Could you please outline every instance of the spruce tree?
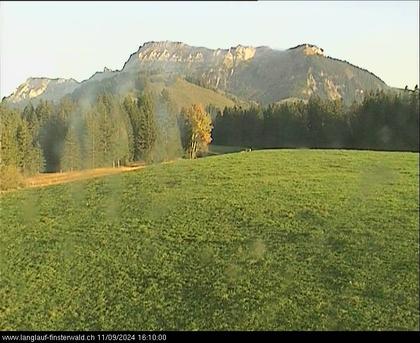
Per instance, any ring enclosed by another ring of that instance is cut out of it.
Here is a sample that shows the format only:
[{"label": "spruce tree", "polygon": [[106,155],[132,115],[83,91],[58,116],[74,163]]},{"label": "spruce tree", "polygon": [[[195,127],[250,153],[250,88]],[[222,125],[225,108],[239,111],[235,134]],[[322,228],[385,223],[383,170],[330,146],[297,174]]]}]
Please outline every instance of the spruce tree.
[{"label": "spruce tree", "polygon": [[65,140],[63,150],[63,154],[61,164],[63,171],[71,171],[78,170],[82,169],[82,158],[80,141],[75,129],[72,125],[68,130]]}]

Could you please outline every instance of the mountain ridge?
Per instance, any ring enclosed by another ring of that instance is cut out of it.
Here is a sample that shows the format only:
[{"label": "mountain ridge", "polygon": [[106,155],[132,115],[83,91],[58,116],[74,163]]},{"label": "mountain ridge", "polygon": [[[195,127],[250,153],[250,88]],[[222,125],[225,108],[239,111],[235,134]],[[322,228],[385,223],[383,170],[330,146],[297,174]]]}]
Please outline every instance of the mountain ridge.
[{"label": "mountain ridge", "polygon": [[97,71],[89,78],[80,82],[70,79],[29,78],[10,95],[2,99],[7,102],[17,104],[23,101],[42,99],[58,101],[62,96],[81,93],[76,91],[88,85],[92,89],[109,80],[117,84],[123,84],[119,92],[122,93],[132,88],[139,73],[158,74],[165,78],[176,76],[184,78],[202,87],[214,89],[229,93],[238,98],[265,104],[277,102],[290,98],[298,98],[306,100],[313,95],[331,99],[342,99],[346,104],[362,100],[364,91],[392,89],[386,83],[373,73],[343,60],[326,55],[323,48],[306,43],[284,50],[273,49],[266,46],[254,47],[240,44],[224,49],[212,49],[204,47],[195,47],[179,41],[147,41],[131,54],[120,70],[112,70],[105,67],[103,71]]}]

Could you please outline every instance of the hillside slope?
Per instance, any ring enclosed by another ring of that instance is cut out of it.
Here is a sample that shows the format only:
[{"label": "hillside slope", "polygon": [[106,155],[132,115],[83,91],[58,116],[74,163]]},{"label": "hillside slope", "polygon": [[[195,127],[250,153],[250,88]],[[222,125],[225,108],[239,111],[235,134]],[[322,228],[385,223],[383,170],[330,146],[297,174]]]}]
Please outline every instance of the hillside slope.
[{"label": "hillside slope", "polygon": [[284,51],[279,51],[268,49],[261,50],[249,63],[243,63],[233,75],[227,90],[240,97],[261,102],[266,105],[271,103],[290,98],[297,98],[307,100],[312,95],[317,95],[325,99],[343,99],[346,104],[363,100],[363,93],[372,90],[386,90],[390,88],[381,80],[367,71],[345,62],[328,57],[321,53],[317,47],[304,45]]},{"label": "hillside slope", "polygon": [[322,98],[335,99],[342,99],[347,103],[362,100],[364,92],[372,90],[385,90],[390,89],[381,79],[368,71],[355,66],[345,61],[338,60],[325,55],[324,49],[306,43],[284,51],[272,49],[268,47],[254,47],[238,45],[229,49],[212,49],[192,47],[181,42],[146,42],[136,53],[132,54],[124,66],[123,71],[133,73],[146,70],[158,73],[176,74],[194,80],[198,84],[223,90],[242,98],[267,104],[294,97],[307,100],[314,93]]},{"label": "hillside slope", "polygon": [[235,105],[236,101],[219,92],[201,87],[191,83],[178,77],[174,82],[168,84],[160,83],[152,84],[152,89],[159,94],[164,89],[166,89],[170,98],[177,107],[179,109],[183,107],[187,107],[195,103],[200,103],[205,106],[209,105],[213,105],[221,109],[225,107],[230,107]]},{"label": "hillside slope", "polygon": [[[321,48],[308,44],[303,44],[287,50],[275,50],[268,47],[253,47],[240,45],[226,49],[210,49],[202,47],[193,47],[181,42],[146,42],[134,53],[128,59],[121,70],[115,71],[105,68],[103,72],[97,72],[88,79],[80,83],[69,81],[54,85],[53,91],[47,92],[47,88],[34,90],[31,79],[22,85],[11,95],[5,98],[6,102],[13,104],[40,99],[58,100],[65,94],[78,98],[108,89],[120,94],[124,94],[136,88],[139,80],[158,76],[167,81],[175,77],[183,78],[200,86],[219,90],[246,101],[260,102],[264,105],[290,98],[308,99],[312,95],[318,95],[322,98],[341,99],[347,104],[362,100],[365,91],[391,89],[380,78],[365,70],[345,62],[327,56]],[[189,97],[187,93],[182,97]],[[43,79],[49,82],[53,82],[48,79]]]},{"label": "hillside slope", "polygon": [[353,330],[419,330],[418,313],[419,300],[418,295],[418,154],[320,150],[282,150],[231,154],[192,161],[184,160],[172,164],[151,166],[138,172],[126,173],[92,180],[17,192],[1,196],[0,222],[5,229],[0,232],[1,281],[0,286],[0,327],[5,330]]}]

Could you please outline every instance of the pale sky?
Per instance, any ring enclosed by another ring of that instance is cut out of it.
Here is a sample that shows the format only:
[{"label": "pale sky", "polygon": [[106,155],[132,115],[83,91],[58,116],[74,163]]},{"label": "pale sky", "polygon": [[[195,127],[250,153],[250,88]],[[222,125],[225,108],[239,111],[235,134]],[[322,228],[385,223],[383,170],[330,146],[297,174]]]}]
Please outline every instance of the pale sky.
[{"label": "pale sky", "polygon": [[419,1],[342,1],[332,2],[305,1],[213,2],[17,2],[0,1],[0,98],[13,92],[17,86],[29,77],[73,78],[79,81],[86,79],[106,66],[112,69],[121,69],[130,54],[146,41],[170,40],[181,41],[190,45],[212,48],[228,48],[239,44],[257,46],[265,45],[278,49],[286,49],[302,43],[310,43],[322,47],[327,55],[342,59],[373,72],[391,86],[403,87],[407,84],[410,88],[419,83]]}]

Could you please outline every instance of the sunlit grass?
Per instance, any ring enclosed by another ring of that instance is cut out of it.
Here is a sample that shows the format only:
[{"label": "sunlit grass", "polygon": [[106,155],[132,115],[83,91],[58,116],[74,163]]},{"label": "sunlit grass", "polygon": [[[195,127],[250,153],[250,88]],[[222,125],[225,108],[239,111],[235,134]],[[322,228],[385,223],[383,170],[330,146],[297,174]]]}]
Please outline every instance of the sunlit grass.
[{"label": "sunlit grass", "polygon": [[405,153],[305,150],[280,150],[230,154],[189,161],[185,160],[165,165],[155,165],[136,172],[6,194],[1,197],[0,272],[0,329],[72,329],[279,330],[418,329],[418,270],[419,266],[418,243],[418,154]]}]

